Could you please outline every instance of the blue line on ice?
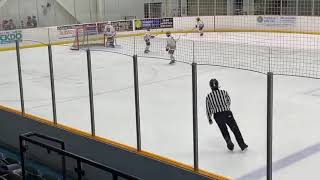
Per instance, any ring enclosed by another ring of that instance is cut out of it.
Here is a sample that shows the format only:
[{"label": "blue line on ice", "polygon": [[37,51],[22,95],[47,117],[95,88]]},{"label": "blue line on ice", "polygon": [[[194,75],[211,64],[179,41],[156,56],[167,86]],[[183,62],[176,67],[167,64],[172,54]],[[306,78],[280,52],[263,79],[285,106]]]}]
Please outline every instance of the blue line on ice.
[{"label": "blue line on ice", "polygon": [[[290,166],[302,160],[319,152],[320,152],[320,143],[313,145],[306,148],[293,154],[283,158],[277,161],[273,162],[273,172],[276,172],[282,169]],[[266,166],[261,168],[260,168],[253,171],[241,177],[235,179],[240,180],[256,180],[262,178],[266,176]]]}]

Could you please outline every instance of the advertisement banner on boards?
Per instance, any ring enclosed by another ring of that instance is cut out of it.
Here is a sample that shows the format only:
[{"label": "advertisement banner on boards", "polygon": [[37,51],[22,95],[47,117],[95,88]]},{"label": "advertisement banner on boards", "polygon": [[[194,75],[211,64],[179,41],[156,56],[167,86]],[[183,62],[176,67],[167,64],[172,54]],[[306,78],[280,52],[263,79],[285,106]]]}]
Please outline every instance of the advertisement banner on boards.
[{"label": "advertisement banner on boards", "polygon": [[296,25],[297,18],[294,16],[258,16],[257,19],[257,25],[261,26],[276,27],[292,27]]},{"label": "advertisement banner on boards", "polygon": [[74,38],[76,34],[75,31],[77,29],[81,30],[81,28],[83,33],[83,25],[78,24],[76,25],[69,25],[59,26],[57,27],[58,35],[58,39]]},{"label": "advertisement banner on boards", "polygon": [[76,35],[76,29],[78,29],[78,33],[81,34],[86,30],[86,33],[89,35],[95,35],[98,33],[97,30],[97,24],[95,23],[89,23],[87,24],[83,24],[69,25],[59,26],[57,27],[58,33],[58,39],[74,38]]},{"label": "advertisement banner on boards", "polygon": [[[124,20],[122,21],[112,21],[111,23],[113,27],[114,27],[117,32],[133,31],[133,22],[130,20]],[[108,22],[99,22],[101,23],[97,23],[97,27],[98,31],[99,34],[104,32],[104,29],[107,23]]]},{"label": "advertisement banner on boards", "polygon": [[16,40],[17,42],[17,40],[21,42],[23,39],[22,31],[21,30],[18,30],[14,31],[0,31],[0,44],[6,44],[15,43]]},{"label": "advertisement banner on boards", "polygon": [[97,24],[95,23],[91,23],[89,24],[85,24],[83,25],[85,30],[87,31],[85,32],[89,35],[94,35],[98,34],[97,28]]},{"label": "advertisement banner on boards", "polygon": [[148,19],[136,19],[135,22],[135,28],[136,30],[153,29],[173,28],[173,18],[152,18]]}]

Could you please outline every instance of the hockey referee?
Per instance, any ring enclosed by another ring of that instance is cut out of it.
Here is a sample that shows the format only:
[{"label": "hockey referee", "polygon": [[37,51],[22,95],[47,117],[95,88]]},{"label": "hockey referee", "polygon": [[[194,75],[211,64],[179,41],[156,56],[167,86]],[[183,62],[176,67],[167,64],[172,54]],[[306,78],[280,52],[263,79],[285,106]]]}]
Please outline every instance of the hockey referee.
[{"label": "hockey referee", "polygon": [[219,82],[215,79],[211,79],[209,83],[210,86],[212,90],[212,92],[207,95],[206,100],[206,110],[208,119],[210,124],[214,123],[213,122],[211,117],[213,116],[225,140],[227,144],[227,148],[231,151],[233,151],[234,147],[234,145],[231,140],[228,130],[227,125],[228,125],[231,130],[234,134],[239,145],[242,151],[243,151],[248,148],[248,147],[244,141],[241,133],[230,109],[231,100],[228,94],[225,90],[219,90]]}]

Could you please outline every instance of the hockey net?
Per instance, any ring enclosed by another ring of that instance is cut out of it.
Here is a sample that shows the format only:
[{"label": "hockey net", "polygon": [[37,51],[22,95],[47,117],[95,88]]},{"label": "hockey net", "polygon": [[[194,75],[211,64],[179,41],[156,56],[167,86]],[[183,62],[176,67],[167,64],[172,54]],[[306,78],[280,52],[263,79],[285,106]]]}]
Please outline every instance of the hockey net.
[{"label": "hockey net", "polygon": [[80,26],[73,29],[73,36],[74,38],[73,43],[71,47],[71,50],[79,50],[82,48],[86,48],[94,46],[104,46],[105,42],[105,39],[103,34],[99,34],[97,30],[93,28],[91,28],[85,25],[81,26]]},{"label": "hockey net", "polygon": [[73,30],[73,35],[74,39],[73,43],[71,47],[71,50],[79,50],[83,47],[84,47],[86,39],[88,38],[88,33],[86,33],[85,27],[78,27],[74,29]]}]

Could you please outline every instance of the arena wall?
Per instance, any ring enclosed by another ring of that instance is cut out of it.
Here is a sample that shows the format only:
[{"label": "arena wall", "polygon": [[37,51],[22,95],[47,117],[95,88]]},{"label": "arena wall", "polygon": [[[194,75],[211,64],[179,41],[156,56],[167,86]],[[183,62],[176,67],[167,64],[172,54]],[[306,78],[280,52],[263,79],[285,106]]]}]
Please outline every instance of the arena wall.
[{"label": "arena wall", "polygon": [[[201,17],[205,24],[205,31],[210,32],[265,32],[288,33],[319,34],[320,34],[320,17],[294,16],[241,16],[204,16]],[[22,48],[27,48],[41,46],[48,43],[55,44],[65,44],[74,42],[74,38],[59,39],[57,27],[46,27],[44,28],[22,29],[23,41],[21,44]],[[163,33],[169,30],[176,33],[191,32],[195,31],[195,17],[174,17],[174,29],[162,29],[152,30],[153,32]],[[136,36],[143,35],[145,31],[134,31],[128,32],[121,32],[117,35],[121,37],[126,36]],[[0,44],[0,51],[11,50],[15,47],[15,44]],[[268,22],[261,22],[261,19],[268,19]],[[99,38],[103,36],[95,36]]]},{"label": "arena wall", "polygon": [[[157,155],[143,151],[137,151],[135,148],[124,145],[96,136],[62,125],[56,125],[51,121],[28,114],[22,115],[19,111],[6,107],[0,105],[0,122],[1,126],[0,137],[0,142],[10,149],[15,151],[19,150],[19,135],[30,132],[35,132],[57,138],[64,141],[66,146],[66,150],[79,155],[104,164],[108,166],[142,179],[163,180],[177,179],[190,180],[232,180],[226,177],[200,170],[194,172],[192,167],[172,160],[163,158]],[[27,157],[35,157],[41,163],[53,169],[60,170],[60,161],[60,157],[53,153],[49,154],[46,150],[28,144]],[[106,178],[108,174],[100,170],[95,169],[86,165],[82,165],[85,172],[85,179],[112,179],[112,177]],[[75,162],[67,157],[67,168],[68,174],[74,174]]]}]

